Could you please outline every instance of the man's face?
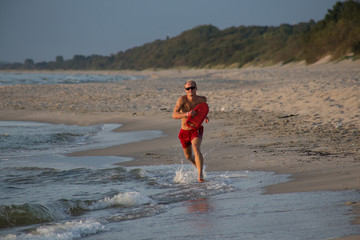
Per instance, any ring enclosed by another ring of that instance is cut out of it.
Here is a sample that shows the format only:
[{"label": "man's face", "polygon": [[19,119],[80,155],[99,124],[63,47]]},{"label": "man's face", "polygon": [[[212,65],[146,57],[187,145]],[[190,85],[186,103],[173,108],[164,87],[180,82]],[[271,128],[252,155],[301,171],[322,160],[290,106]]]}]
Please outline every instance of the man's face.
[{"label": "man's face", "polygon": [[187,94],[188,95],[193,96],[197,95],[196,94],[197,87],[192,83],[186,83],[185,86],[185,90]]}]

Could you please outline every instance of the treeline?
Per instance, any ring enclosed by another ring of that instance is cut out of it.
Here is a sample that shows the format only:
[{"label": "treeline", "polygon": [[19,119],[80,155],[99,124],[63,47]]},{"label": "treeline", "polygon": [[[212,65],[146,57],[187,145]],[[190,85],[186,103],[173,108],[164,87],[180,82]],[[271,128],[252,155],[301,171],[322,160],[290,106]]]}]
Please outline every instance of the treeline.
[{"label": "treeline", "polygon": [[265,26],[247,26],[233,27],[221,30],[211,25],[200,26],[182,33],[178,36],[164,40],[159,40],[109,56],[94,55],[90,56],[76,55],[71,60],[64,60],[62,56],[57,56],[55,61],[34,63],[33,59],[26,59],[23,64],[19,63],[3,65],[2,69],[73,69],[110,70],[133,69],[138,70],[151,68],[156,69],[162,69],[180,67],[211,68],[216,67],[241,67],[248,63],[255,64],[267,64],[286,63],[305,60],[309,64],[313,63],[325,56],[331,55],[333,60],[348,58],[358,59],[360,55],[360,2],[356,0],[349,0],[344,2],[338,2],[328,11],[323,20],[316,22],[312,21],[292,25],[284,24],[277,27]]}]

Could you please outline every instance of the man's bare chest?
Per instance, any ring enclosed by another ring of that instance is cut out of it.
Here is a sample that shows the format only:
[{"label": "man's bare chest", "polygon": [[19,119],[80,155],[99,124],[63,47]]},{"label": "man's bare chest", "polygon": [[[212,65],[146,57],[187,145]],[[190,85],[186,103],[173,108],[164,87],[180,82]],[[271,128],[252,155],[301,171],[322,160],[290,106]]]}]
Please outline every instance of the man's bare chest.
[{"label": "man's bare chest", "polygon": [[201,101],[199,100],[195,101],[186,101],[183,106],[183,110],[185,111],[189,111],[194,109],[197,105],[201,103]]}]

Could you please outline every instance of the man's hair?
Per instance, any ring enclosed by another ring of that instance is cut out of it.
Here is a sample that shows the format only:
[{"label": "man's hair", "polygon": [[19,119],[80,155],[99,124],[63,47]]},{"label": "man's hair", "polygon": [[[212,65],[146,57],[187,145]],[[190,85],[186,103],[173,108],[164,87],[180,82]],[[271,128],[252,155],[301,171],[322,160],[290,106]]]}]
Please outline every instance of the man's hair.
[{"label": "man's hair", "polygon": [[194,85],[196,87],[197,87],[196,82],[193,80],[189,80],[185,82],[187,83],[184,84],[184,86],[188,83],[190,83]]}]

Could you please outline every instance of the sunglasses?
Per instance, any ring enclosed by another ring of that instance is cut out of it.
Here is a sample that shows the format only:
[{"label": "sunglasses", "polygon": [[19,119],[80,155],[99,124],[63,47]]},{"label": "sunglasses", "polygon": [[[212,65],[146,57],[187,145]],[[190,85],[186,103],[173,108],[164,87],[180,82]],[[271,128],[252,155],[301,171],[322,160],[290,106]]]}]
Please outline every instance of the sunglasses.
[{"label": "sunglasses", "polygon": [[192,87],[194,86],[186,88],[184,89],[188,91],[191,90],[189,89],[193,90],[197,87]]}]

